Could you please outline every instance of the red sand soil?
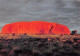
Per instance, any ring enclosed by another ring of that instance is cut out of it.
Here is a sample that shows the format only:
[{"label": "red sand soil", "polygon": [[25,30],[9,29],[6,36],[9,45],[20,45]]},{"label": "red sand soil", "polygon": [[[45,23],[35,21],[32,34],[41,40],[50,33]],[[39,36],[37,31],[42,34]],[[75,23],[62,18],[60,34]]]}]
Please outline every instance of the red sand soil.
[{"label": "red sand soil", "polygon": [[21,33],[34,34],[70,34],[71,33],[67,26],[61,24],[50,22],[38,21],[34,21],[28,22],[24,21],[22,22],[18,22],[7,24],[3,27],[1,33]]}]

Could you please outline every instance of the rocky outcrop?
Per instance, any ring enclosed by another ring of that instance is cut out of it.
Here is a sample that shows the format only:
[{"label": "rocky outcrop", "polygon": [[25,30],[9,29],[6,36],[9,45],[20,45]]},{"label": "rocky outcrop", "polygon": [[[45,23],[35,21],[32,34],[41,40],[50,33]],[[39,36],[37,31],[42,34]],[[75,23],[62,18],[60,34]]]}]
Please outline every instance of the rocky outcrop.
[{"label": "rocky outcrop", "polygon": [[56,23],[51,22],[37,21],[25,22],[27,21],[23,21],[21,22],[17,22],[8,24],[3,27],[1,33],[21,33],[34,34],[70,34],[70,31],[67,26]]}]

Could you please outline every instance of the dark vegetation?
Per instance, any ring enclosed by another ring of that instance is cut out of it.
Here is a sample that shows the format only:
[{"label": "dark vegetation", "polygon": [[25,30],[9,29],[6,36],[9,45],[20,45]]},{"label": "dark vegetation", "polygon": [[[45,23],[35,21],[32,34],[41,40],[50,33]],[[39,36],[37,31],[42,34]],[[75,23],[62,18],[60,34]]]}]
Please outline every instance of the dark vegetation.
[{"label": "dark vegetation", "polygon": [[6,34],[2,35],[1,33],[0,38],[0,56],[80,56],[80,35],[29,35],[25,34],[21,35],[13,34],[8,34],[4,35]]}]

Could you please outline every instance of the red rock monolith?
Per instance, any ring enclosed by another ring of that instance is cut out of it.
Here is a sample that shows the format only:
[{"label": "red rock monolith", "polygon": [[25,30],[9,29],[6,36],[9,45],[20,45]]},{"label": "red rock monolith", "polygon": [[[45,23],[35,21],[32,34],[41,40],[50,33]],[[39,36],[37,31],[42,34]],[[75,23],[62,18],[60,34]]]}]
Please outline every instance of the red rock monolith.
[{"label": "red rock monolith", "polygon": [[31,22],[21,21],[23,22],[18,22],[7,24],[3,27],[1,33],[21,33],[34,34],[70,34],[70,31],[67,26],[60,24],[51,22],[37,21],[29,21]]}]

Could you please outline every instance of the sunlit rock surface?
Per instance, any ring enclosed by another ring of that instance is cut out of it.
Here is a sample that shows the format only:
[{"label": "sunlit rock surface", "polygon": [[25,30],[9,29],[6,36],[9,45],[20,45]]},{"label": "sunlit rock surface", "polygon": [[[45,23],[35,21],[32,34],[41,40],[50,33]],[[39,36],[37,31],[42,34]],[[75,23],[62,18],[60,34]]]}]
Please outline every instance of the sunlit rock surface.
[{"label": "sunlit rock surface", "polygon": [[31,21],[29,22],[23,21],[19,22],[17,22],[9,24],[6,24],[3,28],[1,32],[2,33],[21,33],[34,34],[70,34],[70,31],[67,26],[56,23],[51,22],[37,21]]}]

